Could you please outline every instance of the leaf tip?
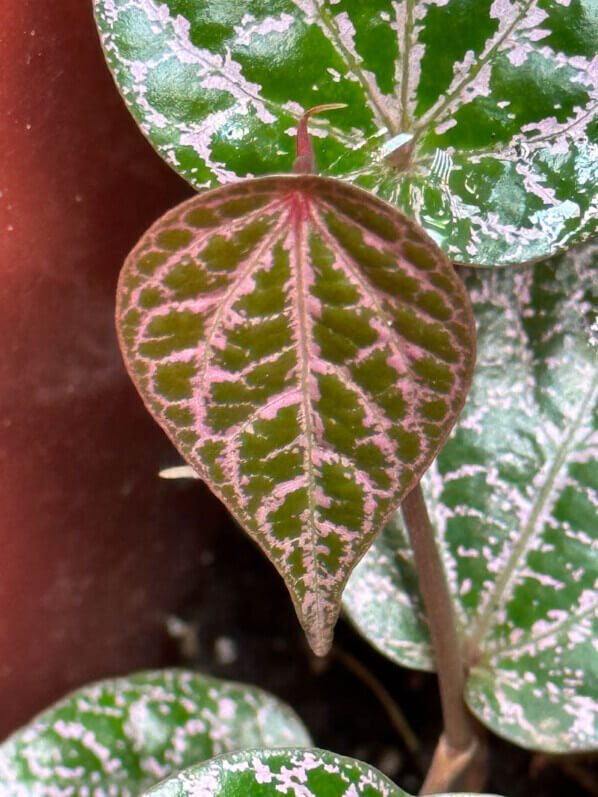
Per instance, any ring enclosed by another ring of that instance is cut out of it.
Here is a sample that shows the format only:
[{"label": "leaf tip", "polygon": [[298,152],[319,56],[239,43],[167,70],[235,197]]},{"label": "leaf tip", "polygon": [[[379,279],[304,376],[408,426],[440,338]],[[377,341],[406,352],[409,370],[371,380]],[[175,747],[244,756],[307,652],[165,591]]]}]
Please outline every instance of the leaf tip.
[{"label": "leaf tip", "polygon": [[333,628],[328,628],[326,629],[319,629],[314,633],[306,629],[306,636],[311,649],[316,656],[321,657],[325,657],[330,653],[333,642]]},{"label": "leaf tip", "polygon": [[301,613],[300,618],[309,645],[314,654],[319,657],[324,657],[328,655],[332,649],[334,634],[334,629],[340,613],[340,606],[327,604],[326,608],[318,607],[315,612],[307,614]]}]

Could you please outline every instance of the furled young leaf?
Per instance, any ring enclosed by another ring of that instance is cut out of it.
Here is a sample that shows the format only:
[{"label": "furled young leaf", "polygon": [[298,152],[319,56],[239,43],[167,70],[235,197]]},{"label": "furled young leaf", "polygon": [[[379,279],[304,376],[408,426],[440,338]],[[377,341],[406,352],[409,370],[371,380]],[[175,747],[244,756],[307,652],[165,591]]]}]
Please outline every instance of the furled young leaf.
[{"label": "furled young leaf", "polygon": [[[349,108],[336,114],[332,125],[320,122],[319,162],[331,175],[346,176],[373,190],[416,218],[454,261],[498,266],[545,257],[590,234],[596,223],[595,185],[598,179],[597,70],[592,65],[598,37],[595,0],[269,0],[93,0],[105,53],[126,103],[157,151],[194,186],[204,187],[242,177],[289,170],[293,155],[295,126],[304,109],[323,103],[345,102]],[[394,166],[384,159],[391,152]]]},{"label": "furled young leaf", "polygon": [[[146,793],[150,797],[228,797],[236,797],[248,795],[252,797],[280,797],[281,793],[301,797],[410,797],[406,793],[376,769],[360,761],[318,749],[252,750],[220,757],[188,769],[156,786]],[[440,795],[437,797],[451,797],[451,795]],[[463,794],[459,797],[475,797]]]},{"label": "furled young leaf", "polygon": [[216,755],[259,745],[277,746],[310,745],[309,735],[297,717],[288,707],[260,689],[222,681],[181,670],[161,670],[100,682],[78,690],[54,705],[0,745],[0,794],[6,797],[55,797],[59,795],[109,795],[113,797],[134,797],[161,779]]},{"label": "furled young leaf", "polygon": [[[598,305],[597,250],[588,249],[556,261],[538,264],[533,269],[471,276],[468,281],[479,325],[478,361],[471,392],[456,430],[423,483],[436,529],[470,670],[465,697],[477,717],[496,732],[528,748],[559,752],[598,748],[598,374],[598,341],[595,316]],[[426,624],[406,536],[398,517],[358,566],[345,591],[345,607],[362,633],[389,657],[404,665],[432,669]]]},{"label": "furled young leaf", "polygon": [[125,264],[119,284],[117,317],[122,348],[130,372],[148,407],[182,454],[268,554],[287,582],[313,649],[321,654],[328,651],[346,577],[403,496],[435,456],[458,415],[470,382],[474,353],[473,318],[466,291],[444,255],[411,220],[368,193],[338,181],[307,175],[247,180],[207,192],[170,211],[145,234]]}]

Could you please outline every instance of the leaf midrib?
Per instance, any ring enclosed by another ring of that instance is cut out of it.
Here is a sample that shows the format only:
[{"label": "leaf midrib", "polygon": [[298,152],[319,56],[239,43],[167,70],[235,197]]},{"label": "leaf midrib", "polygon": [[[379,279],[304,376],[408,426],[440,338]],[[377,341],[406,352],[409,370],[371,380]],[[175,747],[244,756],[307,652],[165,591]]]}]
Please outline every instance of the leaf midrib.
[{"label": "leaf midrib", "polygon": [[[384,420],[380,414],[379,408],[365,391],[355,380],[351,374],[342,370],[338,364],[330,363],[331,367],[346,381],[348,381],[359,394],[374,419],[378,423],[380,430],[390,442]],[[369,295],[378,312],[380,319],[388,315],[382,308],[372,287],[367,285],[359,271],[348,264],[348,258],[357,266],[348,252],[344,252],[347,269],[363,293]],[[317,220],[316,215],[312,211],[310,218],[314,228],[318,230],[322,238],[326,239],[333,250],[338,244],[328,230]],[[416,386],[412,373],[405,364],[405,373],[415,390]],[[400,349],[395,349],[395,353],[406,361],[404,354]],[[394,454],[393,458],[398,467],[399,461]]]},{"label": "leaf midrib", "polygon": [[500,648],[492,652],[492,656],[501,658],[507,654],[517,653],[531,644],[537,645],[541,640],[561,633],[570,627],[575,625],[587,616],[595,613],[598,606],[598,599],[597,602],[588,607],[582,611],[570,614],[565,618],[546,629],[546,631],[539,635],[530,639],[521,640],[514,645]]},{"label": "leaf midrib", "polygon": [[[316,479],[313,462],[314,434],[312,423],[313,408],[310,391],[309,342],[309,316],[306,305],[306,290],[304,270],[307,258],[302,257],[302,233],[303,223],[301,219],[292,223],[296,280],[296,298],[300,368],[299,379],[304,420],[305,450],[304,466],[307,477],[307,494],[310,536],[313,560],[313,591],[315,604],[316,630],[319,642],[325,627],[325,619],[322,614],[322,598],[320,590],[320,570],[317,558],[317,541],[316,520],[317,508],[315,499]],[[305,202],[309,201],[302,192],[297,192],[295,201]],[[289,213],[293,212],[291,203]]]},{"label": "leaf midrib", "polygon": [[[451,93],[447,93],[444,99],[436,109],[431,108],[428,114],[424,114],[414,126],[414,131],[416,135],[442,118],[442,114],[456,97],[458,98],[463,88],[471,83],[477,76],[481,70],[494,56],[497,50],[500,46],[511,34],[525,17],[536,0],[528,0],[523,4],[520,12],[515,18],[511,25],[506,28],[502,36],[496,39],[486,54],[481,57],[468,71],[466,75]],[[457,107],[462,107],[462,103]]]},{"label": "leaf midrib", "polygon": [[400,88],[401,94],[401,121],[400,128],[401,132],[407,132],[411,123],[411,117],[408,108],[408,96],[410,65],[411,39],[413,27],[413,0],[406,0],[406,18],[404,32],[403,49],[401,61],[401,79],[402,83]]},{"label": "leaf midrib", "polygon": [[399,132],[396,124],[386,113],[369,90],[369,84],[359,64],[343,43],[336,25],[327,9],[320,5],[318,12],[323,24],[326,28],[338,52],[345,62],[348,68],[357,78],[367,98],[375,116],[379,117],[377,121],[382,122],[392,136]]},{"label": "leaf midrib", "polygon": [[[344,250],[346,269],[351,275],[364,294],[370,297],[380,319],[393,318],[385,311],[380,302],[384,295],[368,282],[364,275],[360,273],[360,268],[359,264],[350,253]],[[414,393],[418,393],[418,383],[405,355],[404,351],[389,339],[388,345],[401,360],[404,365],[403,375]],[[313,216],[314,224],[333,249],[338,245],[330,231]],[[427,440],[420,422],[414,420],[414,424],[421,439]],[[334,212],[354,223],[352,219],[335,207]],[[330,207],[324,201],[320,200],[323,205]]]},{"label": "leaf midrib", "polygon": [[[501,576],[497,581],[495,590],[484,611],[480,614],[471,638],[473,647],[478,648],[491,627],[494,614],[501,604],[502,599],[517,570],[517,564],[528,548],[530,542],[537,530],[536,525],[539,517],[549,498],[556,479],[574,443],[575,436],[580,427],[587,410],[598,391],[598,374],[590,383],[590,387],[580,405],[576,416],[571,425],[569,431],[556,454],[543,484],[538,493],[529,518],[517,543],[511,553]],[[497,653],[502,650],[498,648],[493,652]]]}]

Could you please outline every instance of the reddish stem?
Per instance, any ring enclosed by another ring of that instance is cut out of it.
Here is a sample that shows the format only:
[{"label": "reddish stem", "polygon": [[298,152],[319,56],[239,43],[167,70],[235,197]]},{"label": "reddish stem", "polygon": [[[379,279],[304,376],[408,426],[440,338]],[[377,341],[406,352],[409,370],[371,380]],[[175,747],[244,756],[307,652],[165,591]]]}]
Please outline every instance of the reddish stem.
[{"label": "reddish stem", "polygon": [[[432,769],[444,771],[448,780],[452,780],[455,776],[471,759],[476,743],[474,728],[463,699],[464,687],[464,670],[450,594],[435,539],[434,530],[430,522],[421,488],[419,483],[409,494],[402,504],[402,512],[409,534],[429,626],[437,673],[443,714],[444,730],[439,749]],[[438,774],[435,770],[432,781],[436,790],[438,783]],[[427,779],[424,794],[430,786]]]},{"label": "reddish stem", "polygon": [[317,167],[315,155],[308,131],[308,120],[312,115],[329,110],[340,109],[347,107],[344,103],[333,103],[316,106],[306,111],[299,121],[297,129],[296,148],[297,146],[297,156],[293,165],[293,172],[298,173],[316,173]]}]

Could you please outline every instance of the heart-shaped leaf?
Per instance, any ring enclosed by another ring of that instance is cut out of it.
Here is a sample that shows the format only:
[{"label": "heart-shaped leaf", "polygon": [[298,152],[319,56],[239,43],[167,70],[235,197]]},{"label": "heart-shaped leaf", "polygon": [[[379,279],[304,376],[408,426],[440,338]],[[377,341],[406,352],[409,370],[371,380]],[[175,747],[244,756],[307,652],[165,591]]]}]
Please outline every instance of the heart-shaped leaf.
[{"label": "heart-shaped leaf", "polygon": [[169,212],[145,234],[124,265],[119,284],[117,317],[121,344],[130,373],[148,407],[183,455],[272,559],[288,585],[313,649],[321,655],[329,649],[342,590],[350,571],[410,487],[432,461],[459,414],[471,377],[475,345],[472,313],[466,291],[444,255],[414,222],[366,192],[338,181],[308,175],[252,179],[204,193]]},{"label": "heart-shaped leaf", "polygon": [[[323,750],[314,749],[252,750],[216,758],[201,765],[190,768],[156,786],[146,793],[152,797],[238,797],[245,794],[254,797],[280,797],[280,793],[300,797],[410,797],[407,793],[398,787],[383,774],[366,763]],[[451,795],[440,795],[437,797],[451,797]],[[459,797],[475,797],[463,794]]]},{"label": "heart-shaped leaf", "polygon": [[[525,747],[557,752],[598,748],[598,439],[598,338],[595,318],[598,305],[597,250],[587,249],[556,262],[537,264],[533,269],[472,276],[467,280],[479,324],[478,361],[470,395],[454,433],[423,482],[454,602],[466,659],[471,667],[466,685],[467,703],[482,722],[499,734]],[[362,633],[378,648],[400,664],[428,669],[433,667],[424,615],[406,534],[398,517],[359,564],[345,591],[345,607]]]},{"label": "heart-shaped leaf", "polygon": [[309,746],[309,735],[297,717],[288,707],[260,689],[222,681],[181,670],[164,670],[143,673],[97,683],[78,690],[57,703],[8,739],[0,748],[0,793],[9,797],[24,795],[47,796],[104,794],[113,797],[134,797],[158,781],[187,767],[216,755],[258,745],[279,746]]},{"label": "heart-shaped leaf", "polygon": [[224,3],[220,0],[95,0],[96,17],[107,59],[124,98],[140,126],[161,155],[195,186],[204,187],[236,178],[289,170],[292,161],[294,131],[302,110],[322,103],[345,102],[350,106],[329,125],[321,122],[318,154],[321,167],[367,186],[412,215],[456,262],[501,265],[546,257],[591,233],[596,226],[595,186],[598,179],[598,125],[595,118],[598,79],[594,61],[597,37],[595,0],[339,0],[258,0]]}]

